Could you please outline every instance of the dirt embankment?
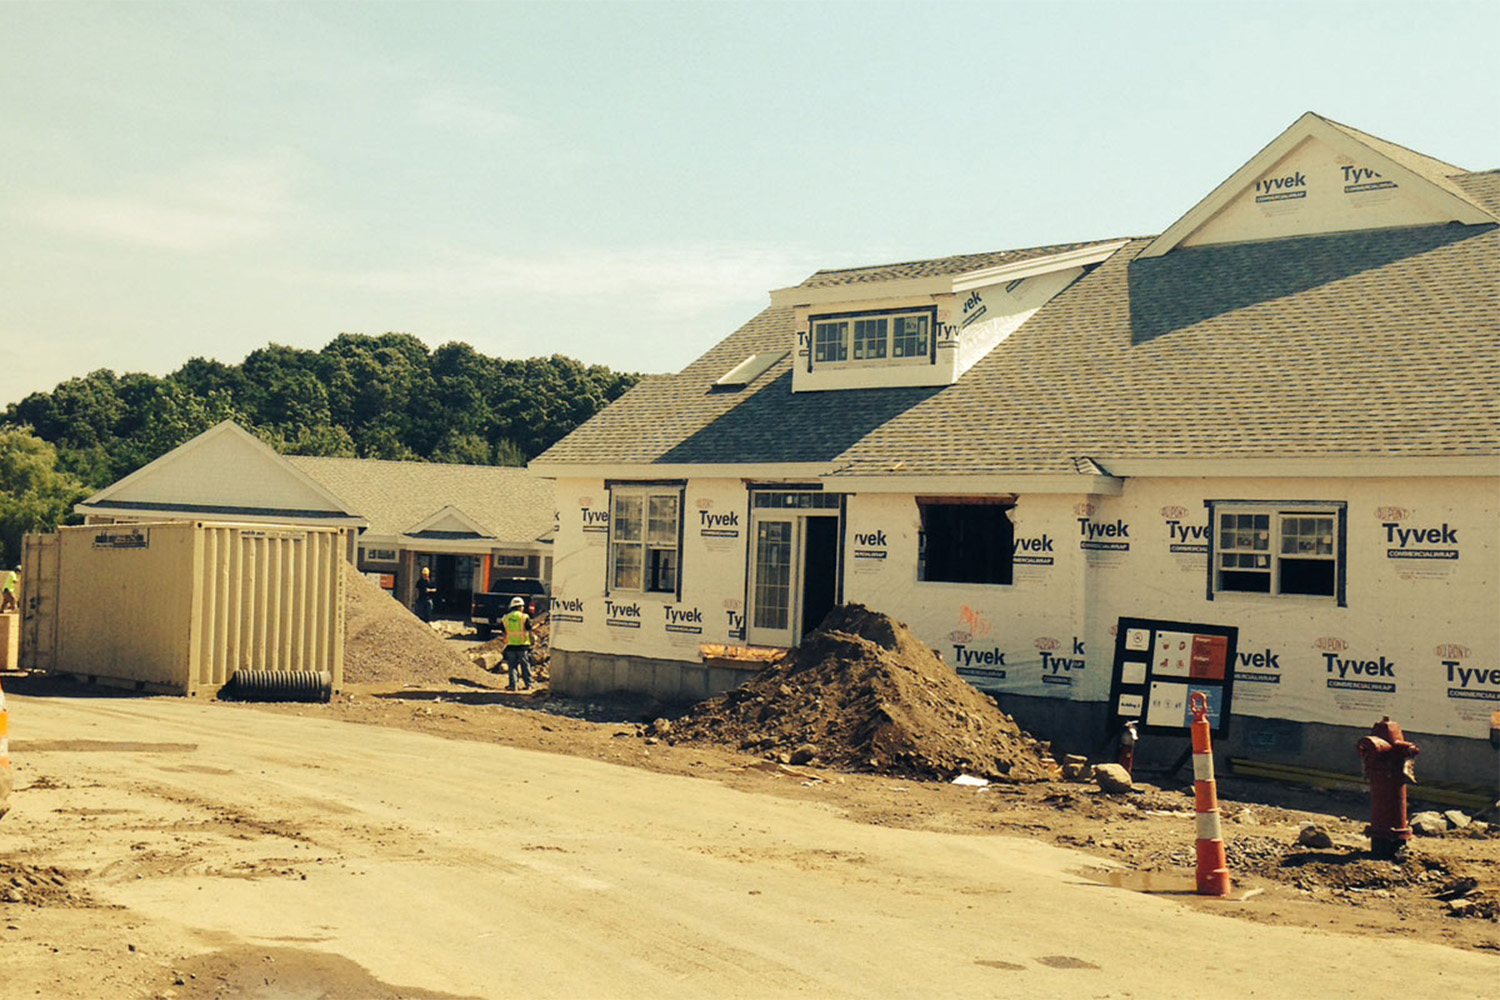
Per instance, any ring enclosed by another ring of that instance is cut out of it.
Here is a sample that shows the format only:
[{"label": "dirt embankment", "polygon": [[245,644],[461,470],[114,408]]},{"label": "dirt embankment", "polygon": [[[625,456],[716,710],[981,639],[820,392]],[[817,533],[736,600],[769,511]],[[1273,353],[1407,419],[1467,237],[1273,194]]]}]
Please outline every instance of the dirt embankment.
[{"label": "dirt embankment", "polygon": [[711,741],[750,751],[786,756],[788,760],[909,777],[948,779],[961,774],[1015,782],[1046,781],[1059,776],[1048,745],[1028,735],[987,696],[968,683],[897,621],[857,604],[836,608],[804,642],[739,688],[697,706],[679,722],[662,727],[672,739]]}]

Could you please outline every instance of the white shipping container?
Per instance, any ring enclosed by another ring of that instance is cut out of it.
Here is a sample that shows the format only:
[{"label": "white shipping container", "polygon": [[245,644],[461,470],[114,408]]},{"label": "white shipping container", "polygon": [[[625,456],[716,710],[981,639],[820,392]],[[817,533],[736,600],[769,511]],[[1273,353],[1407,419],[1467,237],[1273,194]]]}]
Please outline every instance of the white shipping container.
[{"label": "white shipping container", "polygon": [[167,693],[214,696],[241,670],[329,675],[334,693],[342,688],[345,603],[342,564],[349,549],[347,530],[201,522],[66,526],[54,536],[26,536],[27,597],[21,662],[29,669],[79,676],[98,683]]}]

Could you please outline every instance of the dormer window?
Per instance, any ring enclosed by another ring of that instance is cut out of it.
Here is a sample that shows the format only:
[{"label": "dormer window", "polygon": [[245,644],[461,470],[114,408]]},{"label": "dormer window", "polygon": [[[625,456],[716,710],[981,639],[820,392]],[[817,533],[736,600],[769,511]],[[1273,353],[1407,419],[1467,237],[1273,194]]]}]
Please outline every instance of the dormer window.
[{"label": "dormer window", "polygon": [[853,313],[809,317],[812,330],[812,348],[811,361],[813,365],[879,363],[908,363],[933,359],[935,307],[912,310]]}]

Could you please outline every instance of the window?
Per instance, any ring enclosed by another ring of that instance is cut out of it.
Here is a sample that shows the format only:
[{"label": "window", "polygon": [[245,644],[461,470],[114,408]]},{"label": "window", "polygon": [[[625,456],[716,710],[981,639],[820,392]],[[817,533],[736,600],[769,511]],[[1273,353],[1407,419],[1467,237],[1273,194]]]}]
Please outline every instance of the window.
[{"label": "window", "polygon": [[614,488],[612,494],[609,584],[611,590],[676,593],[678,589],[681,492],[675,488],[669,491],[640,488]]},{"label": "window", "polygon": [[889,321],[885,318],[856,320],[854,324],[854,360],[872,360],[886,357]]},{"label": "window", "polygon": [[893,320],[892,355],[897,358],[928,357],[930,352],[930,328],[929,317],[925,315],[898,316]]},{"label": "window", "polygon": [[397,551],[393,549],[366,548],[362,550],[365,561],[370,562],[395,562],[397,559]]},{"label": "window", "polygon": [[814,363],[841,362],[847,360],[848,348],[847,342],[848,330],[848,322],[821,322],[814,325]]},{"label": "window", "polygon": [[1236,593],[1336,597],[1341,607],[1344,603],[1345,506],[1341,503],[1271,504],[1209,502],[1214,533],[1211,546],[1210,593]]},{"label": "window", "polygon": [[813,317],[812,362],[816,364],[908,361],[917,359],[930,360],[932,351],[932,333],[935,321],[935,308],[899,312],[850,314],[846,316]]},{"label": "window", "polygon": [[922,528],[919,540],[918,580],[929,581],[1009,585],[1013,579],[1014,530],[1010,515],[1013,505],[1008,499],[978,497],[928,500],[918,499]]}]

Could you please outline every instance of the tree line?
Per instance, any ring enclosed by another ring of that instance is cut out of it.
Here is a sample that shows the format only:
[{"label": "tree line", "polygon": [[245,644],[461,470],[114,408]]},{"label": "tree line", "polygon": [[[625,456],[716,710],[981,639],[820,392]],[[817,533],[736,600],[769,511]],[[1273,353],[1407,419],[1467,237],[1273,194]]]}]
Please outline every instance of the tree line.
[{"label": "tree line", "polygon": [[317,352],[270,343],[236,365],[195,357],[165,377],[99,370],[9,404],[0,420],[0,542],[4,566],[15,563],[23,531],[48,529],[64,522],[77,500],[117,480],[224,419],[233,419],[284,454],[521,466],[629,389],[640,377],[558,355],[523,360],[489,357],[457,341],[432,350],[412,334],[341,335]]}]

